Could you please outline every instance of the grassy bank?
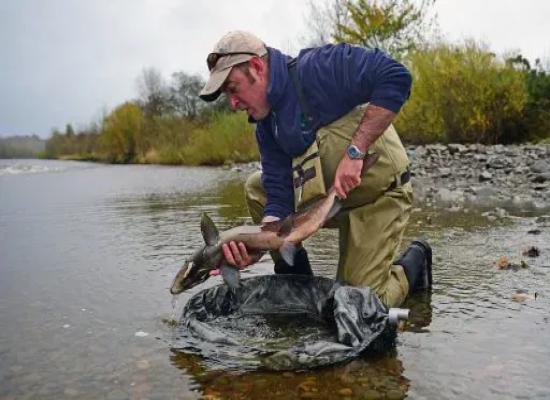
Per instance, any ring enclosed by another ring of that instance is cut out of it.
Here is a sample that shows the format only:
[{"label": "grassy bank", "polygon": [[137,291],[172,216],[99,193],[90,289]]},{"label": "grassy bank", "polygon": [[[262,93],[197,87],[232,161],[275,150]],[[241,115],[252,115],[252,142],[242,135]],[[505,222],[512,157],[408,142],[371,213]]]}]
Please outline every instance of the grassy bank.
[{"label": "grassy bank", "polygon": [[44,155],[45,158],[97,161],[114,163],[164,164],[169,165],[217,165],[258,160],[259,156],[254,136],[254,126],[248,123],[247,118],[243,113],[217,112],[209,116],[208,120],[198,121],[187,118],[170,116],[147,117],[136,103],[125,103],[113,111],[105,120],[100,132],[84,132],[70,135],[57,133],[48,141]]}]

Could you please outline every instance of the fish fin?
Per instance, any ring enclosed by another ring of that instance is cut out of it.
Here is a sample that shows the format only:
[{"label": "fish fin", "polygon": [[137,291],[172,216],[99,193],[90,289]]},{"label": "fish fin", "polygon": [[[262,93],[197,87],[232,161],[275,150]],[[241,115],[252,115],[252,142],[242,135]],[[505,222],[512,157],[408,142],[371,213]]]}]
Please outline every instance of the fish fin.
[{"label": "fish fin", "polygon": [[208,246],[216,245],[219,240],[219,232],[217,228],[211,218],[205,213],[203,213],[201,219],[201,231],[203,238],[205,242]]},{"label": "fish fin", "polygon": [[280,254],[283,259],[288,265],[293,266],[294,264],[295,255],[298,249],[298,247],[294,244],[289,242],[285,242],[281,247],[279,250]]},{"label": "fish fin", "polygon": [[222,263],[219,268],[223,279],[230,289],[235,290],[240,286],[240,274],[237,268],[226,263]]},{"label": "fish fin", "polygon": [[288,216],[282,221],[279,231],[277,233],[278,236],[284,236],[288,235],[291,231],[293,227],[294,221],[293,215],[292,214]]},{"label": "fish fin", "polygon": [[279,231],[281,228],[281,222],[280,220],[276,220],[276,221],[267,222],[261,225],[261,231],[275,232],[279,232]]}]

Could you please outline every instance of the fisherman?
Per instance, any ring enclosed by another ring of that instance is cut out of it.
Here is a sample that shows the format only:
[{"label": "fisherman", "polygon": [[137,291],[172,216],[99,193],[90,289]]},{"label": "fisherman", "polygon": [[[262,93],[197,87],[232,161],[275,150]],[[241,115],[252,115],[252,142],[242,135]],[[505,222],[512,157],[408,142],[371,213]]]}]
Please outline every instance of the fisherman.
[{"label": "fisherman", "polygon": [[[265,44],[253,34],[235,30],[222,37],[207,58],[210,77],[199,96],[210,103],[224,93],[233,109],[245,111],[251,123],[256,123],[256,137],[260,152],[262,171],[251,175],[245,185],[247,206],[255,223],[262,224],[281,219],[303,208],[325,194],[332,185],[343,202],[344,210],[332,221],[339,230],[339,258],[337,279],[344,284],[372,288],[388,307],[399,306],[410,292],[431,289],[431,247],[423,240],[413,241],[400,258],[394,262],[411,210],[413,195],[410,180],[409,162],[404,147],[391,123],[408,97],[412,79],[405,67],[380,50],[341,44],[305,49],[294,59]],[[306,250],[302,247],[296,255],[294,265],[287,264],[277,252],[272,252],[275,273],[312,274]],[[222,246],[227,263],[243,268],[257,261],[243,243],[231,242]],[[363,173],[364,160],[375,155],[380,157],[373,167]]]}]

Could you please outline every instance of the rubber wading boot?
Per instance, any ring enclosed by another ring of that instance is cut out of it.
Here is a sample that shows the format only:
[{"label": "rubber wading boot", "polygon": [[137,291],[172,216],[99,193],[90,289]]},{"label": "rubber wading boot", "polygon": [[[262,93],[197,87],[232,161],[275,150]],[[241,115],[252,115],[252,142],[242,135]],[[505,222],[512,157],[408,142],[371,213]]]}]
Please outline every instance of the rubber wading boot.
[{"label": "rubber wading boot", "polygon": [[291,266],[285,262],[282,258],[275,262],[274,269],[275,274],[294,274],[309,275],[313,275],[310,263],[305,248],[302,247],[296,252],[295,257],[294,264],[295,265]]},{"label": "rubber wading boot", "polygon": [[430,290],[432,286],[432,249],[426,241],[418,239],[413,241],[398,260],[393,264],[398,264],[402,266],[409,282],[409,293],[425,290]]}]

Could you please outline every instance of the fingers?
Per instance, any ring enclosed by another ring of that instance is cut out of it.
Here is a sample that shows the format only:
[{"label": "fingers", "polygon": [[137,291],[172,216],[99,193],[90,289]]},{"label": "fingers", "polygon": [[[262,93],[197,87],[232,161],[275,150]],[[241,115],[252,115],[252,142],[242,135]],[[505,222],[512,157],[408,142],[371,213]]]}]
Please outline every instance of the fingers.
[{"label": "fingers", "polygon": [[360,180],[353,176],[344,175],[336,178],[334,186],[339,198],[346,199],[349,192],[360,184]]},{"label": "fingers", "polygon": [[216,269],[209,271],[209,275],[212,276],[216,276],[220,275],[220,271],[219,269]]},{"label": "fingers", "polygon": [[236,242],[232,241],[228,243],[230,247],[235,261],[235,265],[239,267],[239,268],[243,268],[245,267],[244,263],[245,257],[241,252],[241,249]]},{"label": "fingers", "polygon": [[345,200],[347,197],[347,191],[343,186],[340,180],[338,179],[336,179],[334,184],[334,188],[339,198]]},{"label": "fingers", "polygon": [[241,269],[251,264],[251,258],[248,252],[244,243],[231,241],[222,245],[222,249],[226,260],[229,264],[236,266]]},{"label": "fingers", "polygon": [[222,250],[224,254],[224,256],[227,262],[228,263],[232,265],[236,265],[236,262],[231,249],[230,248],[228,244],[224,243],[222,246]]},{"label": "fingers", "polygon": [[345,157],[341,161],[336,171],[334,185],[336,192],[341,199],[346,199],[349,192],[361,183],[361,172],[363,161],[361,160],[351,160]]}]

